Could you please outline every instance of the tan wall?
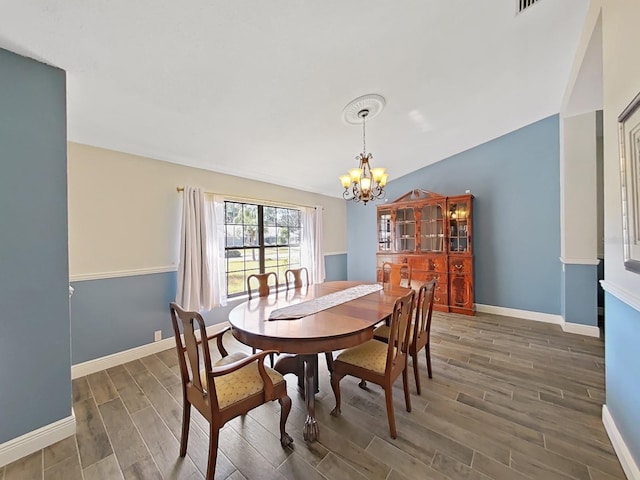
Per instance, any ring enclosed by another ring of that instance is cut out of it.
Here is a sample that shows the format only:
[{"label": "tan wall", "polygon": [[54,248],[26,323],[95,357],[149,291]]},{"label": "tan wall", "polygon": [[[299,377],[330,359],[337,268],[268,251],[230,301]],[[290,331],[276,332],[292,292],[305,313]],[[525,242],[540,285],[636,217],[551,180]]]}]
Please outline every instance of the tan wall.
[{"label": "tan wall", "polygon": [[209,171],[74,143],[68,143],[69,232],[70,277],[78,279],[175,268],[178,260],[181,198],[175,187],[186,185],[200,186],[208,191],[240,197],[301,205],[320,205],[324,207],[325,253],[346,253],[346,208],[344,200]]}]

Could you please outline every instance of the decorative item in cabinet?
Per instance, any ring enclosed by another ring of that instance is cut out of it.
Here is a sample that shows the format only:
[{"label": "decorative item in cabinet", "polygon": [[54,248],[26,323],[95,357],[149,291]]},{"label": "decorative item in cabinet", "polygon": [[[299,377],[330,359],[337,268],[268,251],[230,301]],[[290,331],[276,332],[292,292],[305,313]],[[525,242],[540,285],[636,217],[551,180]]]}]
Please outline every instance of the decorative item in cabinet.
[{"label": "decorative item in cabinet", "polygon": [[454,252],[471,253],[472,244],[471,243],[471,195],[463,195],[465,196],[448,197],[447,201],[449,218],[449,252]]},{"label": "decorative item in cabinet", "polygon": [[378,219],[378,252],[377,257],[378,281],[380,281],[380,269],[383,262],[410,263],[413,269],[412,282],[413,287],[417,288],[424,282],[435,280],[434,309],[441,311],[448,311],[474,315],[472,233],[472,195],[468,194],[448,197],[437,193],[415,189],[394,201],[377,207]]}]

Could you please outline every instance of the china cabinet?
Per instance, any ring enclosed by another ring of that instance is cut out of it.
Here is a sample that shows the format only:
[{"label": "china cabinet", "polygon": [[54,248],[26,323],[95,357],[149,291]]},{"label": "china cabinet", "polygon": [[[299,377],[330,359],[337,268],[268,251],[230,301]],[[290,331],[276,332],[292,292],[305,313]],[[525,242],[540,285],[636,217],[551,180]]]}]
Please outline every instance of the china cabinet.
[{"label": "china cabinet", "polygon": [[409,263],[412,267],[412,285],[417,288],[423,282],[435,280],[434,308],[438,310],[474,315],[473,278],[472,221],[472,194],[467,194],[448,197],[437,193],[417,189],[411,191],[394,201],[377,207],[377,220],[378,250],[377,257],[378,281],[382,280],[381,266],[384,262],[401,263]]}]

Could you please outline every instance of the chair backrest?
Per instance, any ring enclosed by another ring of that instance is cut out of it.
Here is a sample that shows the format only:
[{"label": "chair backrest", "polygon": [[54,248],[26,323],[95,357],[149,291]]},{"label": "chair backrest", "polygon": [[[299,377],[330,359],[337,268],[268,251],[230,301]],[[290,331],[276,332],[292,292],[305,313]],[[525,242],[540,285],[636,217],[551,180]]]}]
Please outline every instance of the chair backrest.
[{"label": "chair backrest", "polygon": [[[208,395],[213,399],[211,405],[217,407],[217,399],[215,391],[215,385],[203,385],[200,374],[201,364],[208,371],[212,370],[209,344],[206,340],[207,337],[205,323],[202,317],[198,312],[186,311],[173,301],[170,305],[172,323],[174,331],[181,375],[184,392],[190,400],[199,410],[202,406],[204,398]],[[203,341],[199,341],[195,331],[199,331],[200,337]],[[208,384],[210,378],[206,376]]]},{"label": "chair backrest", "polygon": [[[309,285],[309,278],[308,271],[306,267],[301,267],[296,269],[287,269],[285,272],[285,276],[286,286],[287,290],[291,288],[300,288],[304,285]],[[306,283],[303,282],[303,272],[304,274],[304,278]]]},{"label": "chair backrest", "polygon": [[398,263],[384,262],[382,266],[382,283],[387,283],[393,286],[402,286],[403,279],[407,282],[405,286],[409,287],[411,283],[412,269],[412,265],[405,263]]},{"label": "chair backrest", "polygon": [[273,276],[274,280],[274,287],[277,292],[279,285],[278,278],[276,272],[268,272],[261,274],[252,274],[247,277],[247,287],[248,297],[250,300],[253,296],[252,292],[251,283],[252,279],[256,279],[258,282],[258,296],[261,297],[268,296],[270,293],[269,277]]},{"label": "chair backrest", "polygon": [[436,282],[433,280],[422,285],[419,290],[416,302],[416,311],[413,336],[412,340],[414,347],[418,350],[426,345],[429,341],[431,321],[434,299],[435,286]]},{"label": "chair backrest", "polygon": [[386,369],[388,371],[399,362],[404,362],[407,354],[410,334],[411,319],[414,305],[415,291],[410,290],[406,295],[399,297],[395,300],[389,331],[388,347]]}]

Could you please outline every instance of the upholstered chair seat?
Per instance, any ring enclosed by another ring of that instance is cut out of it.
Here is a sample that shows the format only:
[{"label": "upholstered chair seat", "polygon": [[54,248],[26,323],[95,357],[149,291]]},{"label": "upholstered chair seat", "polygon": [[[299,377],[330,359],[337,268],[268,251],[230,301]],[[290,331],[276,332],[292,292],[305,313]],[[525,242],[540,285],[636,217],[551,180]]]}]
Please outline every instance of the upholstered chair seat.
[{"label": "upholstered chair seat", "polygon": [[359,367],[379,373],[384,374],[386,364],[388,355],[388,347],[386,343],[374,339],[352,348],[345,350],[339,354],[335,360],[348,364]]},{"label": "upholstered chair seat", "polygon": [[[253,395],[263,394],[264,384],[260,375],[257,362],[254,362],[236,371],[214,379],[215,386],[219,407],[221,410],[248,398]],[[214,364],[214,368],[230,364],[247,357],[247,355],[239,353],[235,353],[223,358]],[[278,372],[269,367],[265,366],[265,370],[276,388],[279,384],[285,381],[284,377]],[[206,385],[206,369],[200,371],[201,384]]]}]

